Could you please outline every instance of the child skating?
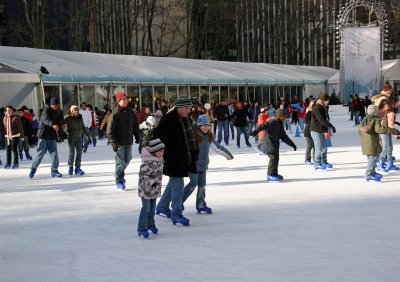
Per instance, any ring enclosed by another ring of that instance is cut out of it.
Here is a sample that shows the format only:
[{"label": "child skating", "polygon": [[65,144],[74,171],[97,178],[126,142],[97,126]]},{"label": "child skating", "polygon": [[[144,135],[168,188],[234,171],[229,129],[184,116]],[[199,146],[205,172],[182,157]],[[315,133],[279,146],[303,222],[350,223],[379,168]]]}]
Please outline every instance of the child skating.
[{"label": "child skating", "polygon": [[228,160],[232,160],[233,158],[232,154],[226,149],[222,146],[215,142],[212,132],[210,129],[211,125],[206,115],[200,115],[197,120],[197,126],[194,132],[197,143],[199,150],[198,159],[196,163],[197,173],[189,172],[190,182],[184,187],[182,208],[185,201],[192,193],[196,187],[198,187],[197,191],[196,204],[196,209],[198,213],[202,213],[202,212],[210,214],[212,213],[212,209],[208,207],[205,200],[206,172],[208,168],[209,160],[209,151],[210,147],[217,153],[223,156]]},{"label": "child skating", "polygon": [[142,161],[139,172],[139,177],[138,194],[142,202],[142,206],[139,217],[138,228],[138,236],[142,236],[147,239],[149,236],[148,229],[154,234],[158,234],[158,230],[155,225],[154,214],[155,216],[156,199],[161,196],[162,177],[163,167],[163,157],[165,145],[161,141],[160,139],[155,139],[150,141],[149,140],[149,145],[143,148],[141,153]]},{"label": "child skating", "polygon": [[278,181],[283,180],[283,176],[278,174],[279,154],[279,149],[280,145],[279,140],[281,140],[291,147],[293,147],[295,152],[297,148],[293,141],[288,137],[285,131],[283,124],[285,122],[286,116],[285,112],[280,109],[276,110],[276,117],[271,117],[263,124],[259,126],[254,130],[250,132],[250,135],[254,137],[258,133],[263,130],[266,130],[259,149],[264,153],[270,158],[268,166],[267,179],[269,181]]}]

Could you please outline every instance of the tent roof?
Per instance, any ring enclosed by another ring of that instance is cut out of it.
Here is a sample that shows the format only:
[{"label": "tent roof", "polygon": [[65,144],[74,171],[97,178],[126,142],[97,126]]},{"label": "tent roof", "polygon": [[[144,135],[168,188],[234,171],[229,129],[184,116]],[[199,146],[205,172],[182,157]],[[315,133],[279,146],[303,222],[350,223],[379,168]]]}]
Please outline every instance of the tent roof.
[{"label": "tent roof", "polygon": [[99,82],[162,83],[191,84],[260,84],[272,85],[281,84],[324,84],[337,70],[325,67],[301,66],[234,62],[186,59],[167,57],[152,57],[129,55],[120,55],[80,52],[63,51],[0,46],[0,63],[10,66],[18,70],[38,75],[40,67],[43,66],[49,71],[48,75],[43,74],[43,81],[48,82],[63,82],[88,83]]},{"label": "tent roof", "polygon": [[[396,59],[392,60],[387,60],[383,61],[382,71],[383,77],[387,80],[400,80],[400,59]],[[328,84],[339,84],[340,82],[340,71],[336,71],[336,73],[331,76],[328,80]]]}]

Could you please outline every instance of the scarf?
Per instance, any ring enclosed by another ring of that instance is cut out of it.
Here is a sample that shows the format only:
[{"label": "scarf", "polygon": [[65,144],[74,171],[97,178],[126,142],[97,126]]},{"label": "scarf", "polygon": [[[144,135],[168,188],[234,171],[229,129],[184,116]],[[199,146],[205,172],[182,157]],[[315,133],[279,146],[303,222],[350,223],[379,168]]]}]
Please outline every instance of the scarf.
[{"label": "scarf", "polygon": [[179,120],[184,134],[186,150],[187,157],[187,161],[188,165],[191,165],[192,161],[191,151],[196,150],[197,148],[197,144],[194,135],[192,124],[190,117],[179,117]]}]

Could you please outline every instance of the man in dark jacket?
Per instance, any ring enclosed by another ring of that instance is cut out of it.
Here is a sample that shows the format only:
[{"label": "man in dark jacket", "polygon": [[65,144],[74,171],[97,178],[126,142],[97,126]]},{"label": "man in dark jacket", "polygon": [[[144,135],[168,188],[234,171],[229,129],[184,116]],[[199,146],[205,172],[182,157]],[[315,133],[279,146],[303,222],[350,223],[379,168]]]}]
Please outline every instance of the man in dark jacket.
[{"label": "man in dark jacket", "polygon": [[58,172],[59,161],[58,156],[57,148],[57,144],[56,140],[58,136],[58,131],[62,130],[65,126],[64,116],[62,111],[59,107],[59,103],[57,98],[51,98],[50,107],[46,107],[43,112],[40,118],[40,123],[38,131],[38,136],[41,140],[37,149],[37,154],[32,163],[31,170],[29,174],[29,178],[33,178],[35,174],[38,167],[47,151],[49,151],[51,159],[51,176],[61,178],[62,174]]},{"label": "man in dark jacket", "polygon": [[229,109],[226,100],[222,100],[220,104],[216,107],[213,114],[217,120],[218,137],[217,140],[218,144],[220,144],[222,140],[222,130],[224,133],[224,139],[225,145],[229,145]]},{"label": "man in dark jacket", "polygon": [[[162,117],[154,132],[154,137],[159,139],[165,144],[164,159],[164,165],[163,174],[169,176],[169,180],[164,192],[157,206],[156,213],[164,215],[172,220],[173,224],[180,223],[185,226],[189,226],[189,219],[182,216],[182,206],[184,182],[184,177],[188,177],[189,171],[197,174],[196,165],[198,150],[193,131],[192,123],[189,115],[192,104],[190,99],[186,96],[180,96],[177,100],[174,108],[169,111],[166,115]],[[172,212],[169,208],[171,202]]]},{"label": "man in dark jacket", "polygon": [[325,133],[327,133],[329,128],[332,128],[332,132],[336,133],[335,127],[329,122],[327,118],[326,107],[329,102],[329,97],[326,93],[322,93],[317,101],[313,107],[312,111],[311,122],[310,126],[311,136],[313,140],[315,148],[315,161],[314,166],[316,170],[324,170],[332,168],[331,164],[327,162],[327,144],[325,136]]},{"label": "man in dark jacket", "polygon": [[133,136],[135,136],[135,143],[139,144],[140,140],[139,123],[133,110],[128,107],[128,100],[126,94],[121,92],[115,95],[118,105],[118,106],[113,112],[110,117],[107,130],[112,147],[115,154],[115,173],[117,188],[124,190],[125,188],[125,170],[132,158],[132,154]]},{"label": "man in dark jacket", "polygon": [[278,174],[279,155],[279,151],[280,141],[281,140],[291,147],[293,147],[295,152],[297,148],[293,141],[288,137],[285,131],[283,124],[286,118],[286,113],[279,108],[276,112],[276,117],[269,118],[266,122],[259,126],[254,130],[249,133],[252,137],[256,136],[260,131],[265,130],[265,133],[261,144],[260,149],[263,153],[267,154],[270,159],[268,166],[267,179],[269,181],[278,181],[283,180],[283,176]]}]

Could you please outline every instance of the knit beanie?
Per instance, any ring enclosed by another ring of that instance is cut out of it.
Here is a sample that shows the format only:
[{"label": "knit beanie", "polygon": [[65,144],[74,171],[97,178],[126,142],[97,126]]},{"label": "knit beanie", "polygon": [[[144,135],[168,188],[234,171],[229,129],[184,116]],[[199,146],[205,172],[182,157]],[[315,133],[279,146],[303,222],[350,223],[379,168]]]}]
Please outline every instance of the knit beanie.
[{"label": "knit beanie", "polygon": [[182,95],[178,97],[175,103],[175,105],[177,108],[184,107],[190,107],[192,106],[192,102],[189,97],[185,95]]},{"label": "knit beanie", "polygon": [[152,153],[152,154],[165,148],[165,146],[160,139],[157,138],[157,139],[150,140],[149,145],[150,150],[149,148],[150,153]]},{"label": "knit beanie", "polygon": [[79,111],[79,107],[75,105],[72,105],[70,108],[70,109],[71,114],[76,107]]}]

